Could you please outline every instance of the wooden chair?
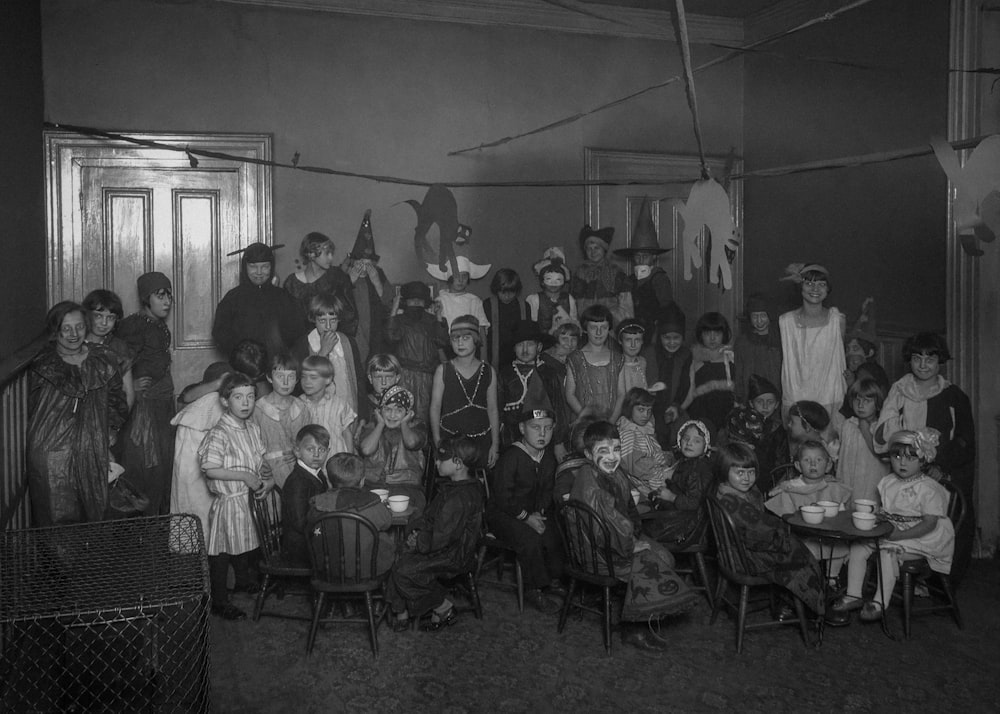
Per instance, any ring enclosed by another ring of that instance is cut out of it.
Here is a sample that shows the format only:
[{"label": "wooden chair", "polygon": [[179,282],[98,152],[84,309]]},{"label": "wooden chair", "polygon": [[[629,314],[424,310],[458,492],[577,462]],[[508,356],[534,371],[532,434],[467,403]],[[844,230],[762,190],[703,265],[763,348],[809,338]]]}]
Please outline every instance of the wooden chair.
[{"label": "wooden chair", "polygon": [[[565,574],[570,578],[569,587],[560,614],[557,631],[562,634],[571,607],[602,615],[604,648],[609,656],[612,651],[611,628],[611,589],[623,584],[616,576],[608,526],[592,508],[582,502],[568,500],[559,507],[556,518],[562,537],[566,554]],[[579,582],[602,588],[602,611],[586,606],[583,601],[572,603],[573,596]]]},{"label": "wooden chair", "polygon": [[[373,657],[378,658],[377,630],[388,608],[384,606],[376,618],[375,601],[382,599],[382,587],[390,571],[379,573],[377,567],[380,543],[378,531],[368,519],[355,513],[338,512],[325,514],[311,527],[307,536],[312,567],[311,586],[318,596],[307,640],[307,654],[312,652],[319,623],[368,623]],[[328,597],[339,599],[365,599],[366,619],[322,617]]]},{"label": "wooden chair", "polygon": [[[254,604],[253,620],[258,621],[262,614],[285,619],[310,620],[307,616],[263,612],[264,601],[272,593],[277,593],[279,598],[283,597],[285,585],[289,582],[299,582],[304,586],[311,573],[308,563],[294,561],[286,557],[282,552],[282,533],[280,501],[276,490],[271,490],[264,498],[258,499],[251,493],[249,499],[251,516],[260,544],[261,559],[258,567],[264,578]],[[303,594],[313,596],[307,588],[303,588]]]},{"label": "wooden chair", "polygon": [[[750,588],[760,586],[766,586],[769,594],[768,601],[764,607],[772,607],[774,600],[773,593],[774,585],[766,578],[756,575],[730,516],[711,493],[706,499],[710,521],[716,539],[719,577],[710,624],[714,624],[720,609],[724,604],[737,613],[737,654],[742,652],[744,636],[746,631],[790,624],[795,621],[770,620],[747,625],[748,608],[750,604]],[[808,627],[803,603],[797,598],[792,597],[803,642],[809,646]],[[726,583],[731,583],[741,589],[738,605],[725,598]],[[764,609],[756,606],[751,612]]]},{"label": "wooden chair", "polygon": [[[502,587],[508,586],[503,582],[504,571],[508,566],[512,569],[514,580],[513,587],[516,593],[518,612],[523,614],[524,604],[524,589],[522,568],[515,549],[504,542],[489,531],[484,515],[483,524],[483,531],[479,542],[475,576],[477,581],[484,568],[496,566],[496,584]],[[490,497],[490,492],[487,469],[477,468],[474,475],[483,487],[487,503]]]},{"label": "wooden chair", "polygon": [[[903,605],[904,635],[908,640],[911,630],[911,618],[918,615],[944,611],[950,612],[958,628],[963,630],[963,623],[949,575],[932,571],[925,557],[903,560],[900,566],[900,582]],[[948,510],[948,515],[956,533],[966,517],[966,504],[962,493],[950,482],[942,480],[941,485],[945,487],[950,496]],[[931,595],[944,600],[944,604],[935,604],[914,608],[913,602],[916,579],[924,579]]]},{"label": "wooden chair", "polygon": [[[696,543],[686,544],[660,543],[675,556],[680,556],[694,561],[694,565],[686,567],[676,564],[674,570],[679,575],[693,579],[697,577],[700,585],[689,584],[692,589],[703,591],[710,607],[714,607],[714,589],[708,576],[706,556],[712,551],[708,542],[707,523],[703,523],[704,531]],[[651,520],[657,517],[657,512],[643,513],[640,517],[642,521]]]}]

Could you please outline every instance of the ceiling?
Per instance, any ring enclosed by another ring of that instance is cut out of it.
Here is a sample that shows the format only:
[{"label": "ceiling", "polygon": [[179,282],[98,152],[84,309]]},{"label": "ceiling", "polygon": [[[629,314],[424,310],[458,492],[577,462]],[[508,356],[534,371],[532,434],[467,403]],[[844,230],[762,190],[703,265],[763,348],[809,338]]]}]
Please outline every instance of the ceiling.
[{"label": "ceiling", "polygon": [[[744,18],[770,6],[777,4],[781,0],[684,0],[685,13],[702,15],[735,18]],[[672,0],[577,0],[585,4],[636,8],[650,10],[673,11],[676,3]]]}]

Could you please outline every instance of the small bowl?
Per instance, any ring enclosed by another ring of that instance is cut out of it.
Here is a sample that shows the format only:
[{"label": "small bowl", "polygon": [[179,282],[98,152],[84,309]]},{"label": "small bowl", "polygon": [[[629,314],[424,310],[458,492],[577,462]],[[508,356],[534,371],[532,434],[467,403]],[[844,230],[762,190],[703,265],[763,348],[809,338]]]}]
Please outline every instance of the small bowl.
[{"label": "small bowl", "polygon": [[371,492],[379,496],[382,502],[385,503],[389,497],[389,491],[385,489],[371,489]]},{"label": "small bowl", "polygon": [[827,518],[832,518],[836,517],[840,510],[840,504],[832,501],[818,501],[815,505],[824,509],[826,519]]},{"label": "small bowl", "polygon": [[867,499],[856,499],[854,502],[854,507],[856,512],[874,513],[877,505],[876,501]]},{"label": "small bowl", "polygon": [[823,521],[825,513],[825,507],[808,505],[800,507],[801,517],[805,523],[814,525],[819,524]]},{"label": "small bowl", "polygon": [[388,496],[388,504],[391,511],[397,513],[401,513],[407,510],[409,506],[410,498],[409,496],[402,495]]},{"label": "small bowl", "polygon": [[862,531],[868,531],[874,529],[876,522],[876,518],[875,514],[866,512],[855,511],[852,515],[852,521],[855,528]]}]

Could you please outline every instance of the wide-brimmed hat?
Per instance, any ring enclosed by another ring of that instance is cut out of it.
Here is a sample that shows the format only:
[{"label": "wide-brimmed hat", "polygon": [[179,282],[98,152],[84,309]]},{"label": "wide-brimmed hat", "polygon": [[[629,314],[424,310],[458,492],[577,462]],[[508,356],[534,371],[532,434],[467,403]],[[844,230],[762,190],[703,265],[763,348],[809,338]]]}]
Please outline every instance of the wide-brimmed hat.
[{"label": "wide-brimmed hat", "polygon": [[537,322],[525,319],[517,322],[510,336],[510,343],[514,345],[527,341],[535,341],[543,344],[549,342],[551,338],[539,328]]},{"label": "wide-brimmed hat", "polygon": [[685,314],[675,302],[671,302],[659,312],[656,318],[656,327],[659,335],[663,335],[669,333],[675,333],[686,336],[686,321]]},{"label": "wide-brimmed hat", "polygon": [[[467,272],[472,280],[483,278],[488,273],[493,264],[480,265],[473,263],[467,256],[455,254],[459,272]],[[438,280],[446,280],[452,276],[451,264],[449,262],[442,271],[437,264],[427,264],[426,267],[427,272]]]},{"label": "wide-brimmed hat", "polygon": [[651,210],[648,199],[644,198],[640,208],[632,238],[629,246],[615,250],[614,254],[625,257],[631,257],[639,252],[658,254],[667,253],[671,248],[660,248],[655,226],[652,219]]},{"label": "wide-brimmed hat", "polygon": [[585,252],[584,247],[588,238],[593,237],[597,237],[605,244],[605,248],[609,248],[613,238],[615,230],[614,227],[606,227],[598,229],[594,229],[589,225],[585,225],[581,230],[579,234],[579,243],[581,250]]}]

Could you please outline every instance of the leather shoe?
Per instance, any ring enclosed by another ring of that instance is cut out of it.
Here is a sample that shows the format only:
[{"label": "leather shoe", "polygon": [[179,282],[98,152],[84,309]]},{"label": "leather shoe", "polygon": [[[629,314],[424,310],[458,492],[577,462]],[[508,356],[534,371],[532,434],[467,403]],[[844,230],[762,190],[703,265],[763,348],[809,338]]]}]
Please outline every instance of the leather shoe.
[{"label": "leather shoe", "polygon": [[840,627],[849,625],[851,620],[851,615],[849,611],[845,610],[840,610],[834,609],[832,606],[827,608],[824,617],[824,621],[827,626]]},{"label": "leather shoe", "polygon": [[554,614],[560,611],[560,605],[547,597],[540,589],[532,589],[524,593],[524,600],[542,613],[548,615]]},{"label": "leather shoe", "polygon": [[622,632],[622,642],[644,651],[666,651],[666,643],[652,637],[646,629],[637,627],[630,627]]},{"label": "leather shoe", "polygon": [[781,604],[778,609],[776,620],[783,623],[797,620],[798,618],[796,611],[790,604]]},{"label": "leather shoe", "polygon": [[456,623],[458,619],[457,613],[455,611],[454,607],[450,607],[447,612],[436,620],[433,617],[421,625],[421,631],[430,632],[437,632]]},{"label": "leather shoe", "polygon": [[878,603],[872,602],[866,602],[859,613],[859,617],[860,621],[868,623],[877,622],[882,619],[883,613],[882,608]]},{"label": "leather shoe", "polygon": [[397,633],[406,631],[410,629],[411,623],[409,618],[406,619],[394,618],[392,620],[392,630]]},{"label": "leather shoe", "polygon": [[829,609],[838,612],[846,613],[853,610],[862,609],[865,604],[863,598],[846,595],[842,595],[830,603]]}]

